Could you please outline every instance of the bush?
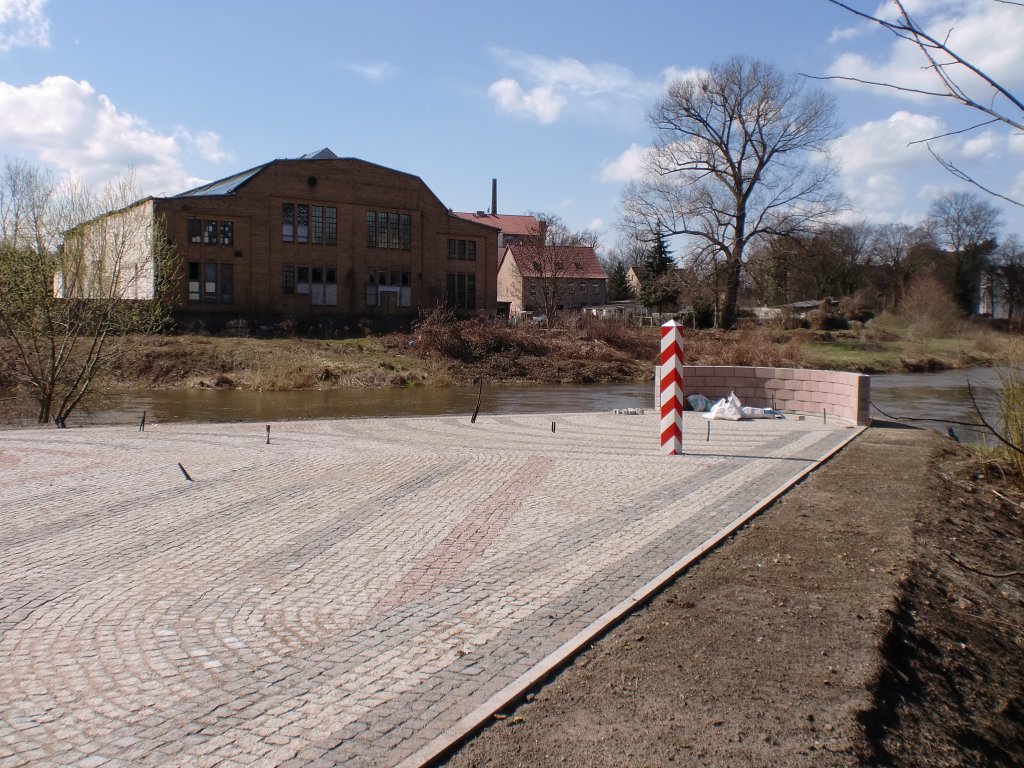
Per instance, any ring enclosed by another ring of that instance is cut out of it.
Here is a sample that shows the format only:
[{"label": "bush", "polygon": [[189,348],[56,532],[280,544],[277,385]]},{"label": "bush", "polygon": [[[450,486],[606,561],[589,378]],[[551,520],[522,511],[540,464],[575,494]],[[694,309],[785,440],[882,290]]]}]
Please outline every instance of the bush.
[{"label": "bush", "polygon": [[959,328],[961,317],[959,306],[947,287],[933,275],[921,275],[911,284],[905,295],[898,314],[907,324],[908,331],[913,335],[924,337],[941,337],[951,335]]}]

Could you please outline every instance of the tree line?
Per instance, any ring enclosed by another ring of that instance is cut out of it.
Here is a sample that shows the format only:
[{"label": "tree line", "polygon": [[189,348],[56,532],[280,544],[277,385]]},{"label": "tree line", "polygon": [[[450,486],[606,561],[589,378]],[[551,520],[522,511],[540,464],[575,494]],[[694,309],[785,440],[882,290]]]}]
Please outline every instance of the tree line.
[{"label": "tree line", "polygon": [[[882,311],[899,312],[912,285],[926,281],[950,297],[962,317],[989,313],[1002,308],[1011,324],[1020,324],[1024,299],[1024,242],[1016,233],[1003,237],[1000,212],[987,199],[975,193],[959,191],[942,194],[932,202],[927,216],[918,223],[827,222],[808,232],[796,232],[762,239],[746,254],[740,288],[741,304],[748,306],[778,306],[806,300],[841,299],[848,313],[862,319]],[[663,234],[652,243],[627,237],[606,255],[609,301],[632,299],[653,311],[675,311],[685,307],[698,325],[722,327],[725,279],[720,261],[671,257]],[[639,289],[629,283],[629,269],[640,281]]]}]

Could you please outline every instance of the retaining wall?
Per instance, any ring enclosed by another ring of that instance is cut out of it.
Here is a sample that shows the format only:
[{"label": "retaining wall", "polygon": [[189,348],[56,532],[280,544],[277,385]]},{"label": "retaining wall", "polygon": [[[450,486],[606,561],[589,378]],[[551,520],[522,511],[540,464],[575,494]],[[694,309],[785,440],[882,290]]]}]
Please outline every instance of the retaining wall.
[{"label": "retaining wall", "polygon": [[860,425],[869,424],[870,376],[856,373],[807,369],[730,366],[703,366],[683,365],[683,397],[699,393],[715,400],[734,392],[744,406],[771,407],[783,411],[838,418]]}]

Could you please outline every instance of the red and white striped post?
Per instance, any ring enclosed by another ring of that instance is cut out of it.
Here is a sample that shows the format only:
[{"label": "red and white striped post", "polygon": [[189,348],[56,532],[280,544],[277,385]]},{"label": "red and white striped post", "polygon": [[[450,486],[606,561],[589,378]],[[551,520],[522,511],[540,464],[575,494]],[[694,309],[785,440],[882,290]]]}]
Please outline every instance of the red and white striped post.
[{"label": "red and white striped post", "polygon": [[672,319],[661,326],[660,386],[661,414],[661,439],[662,453],[669,455],[682,455],[683,389],[683,326]]}]

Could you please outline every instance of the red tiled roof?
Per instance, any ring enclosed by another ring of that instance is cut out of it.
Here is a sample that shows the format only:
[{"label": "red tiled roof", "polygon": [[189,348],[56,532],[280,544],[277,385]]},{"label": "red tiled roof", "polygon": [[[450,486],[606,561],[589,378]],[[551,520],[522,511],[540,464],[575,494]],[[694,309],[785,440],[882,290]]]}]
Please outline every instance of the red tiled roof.
[{"label": "red tiled roof", "polygon": [[468,220],[499,228],[506,235],[515,235],[526,236],[538,234],[539,229],[539,222],[535,217],[528,215],[496,215],[488,213],[452,212],[456,216]]},{"label": "red tiled roof", "polygon": [[[539,277],[546,271],[548,276],[570,279],[607,279],[607,275],[596,254],[594,248],[587,246],[556,246],[508,245],[504,255],[511,255],[523,277]],[[559,263],[563,266],[547,270],[538,270],[533,267],[535,262]]]}]

